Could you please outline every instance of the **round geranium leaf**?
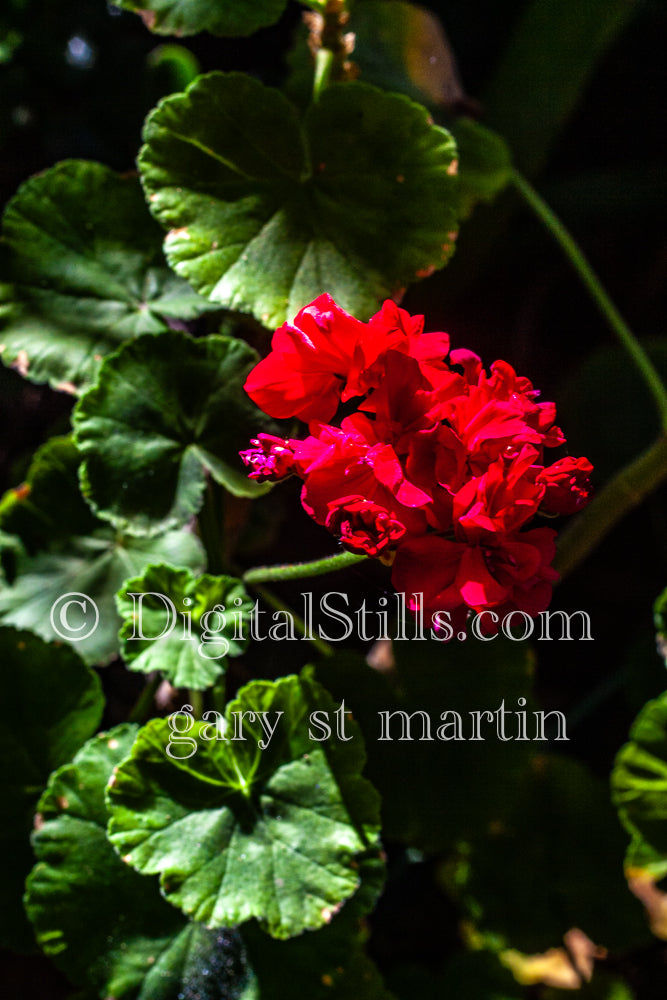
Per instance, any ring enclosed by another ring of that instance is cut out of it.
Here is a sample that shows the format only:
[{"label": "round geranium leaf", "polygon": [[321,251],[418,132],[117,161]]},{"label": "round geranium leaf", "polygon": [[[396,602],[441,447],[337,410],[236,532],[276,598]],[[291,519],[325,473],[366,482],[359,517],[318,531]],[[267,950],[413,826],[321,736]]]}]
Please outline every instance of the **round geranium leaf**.
[{"label": "round geranium leaf", "polygon": [[360,317],[376,312],[378,300],[445,264],[452,251],[457,227],[458,200],[454,141],[447,131],[431,124],[426,110],[407,98],[356,82],[328,87],[300,124],[296,110],[282,94],[243,75],[214,73],[198,78],[186,93],[166,98],[147,119],[140,169],[152,212],[168,231],[164,248],[174,269],[214,302],[253,314],[268,326],[277,326],[323,292],[329,292],[340,306]]},{"label": "round geranium leaf", "polygon": [[210,1000],[258,1000],[255,977],[249,966],[245,946],[237,931],[210,931],[201,924],[191,923],[161,897],[157,880],[143,877],[121,862],[106,836],[105,788],[115,768],[130,752],[138,726],[122,725],[89,741],[70,763],[55,771],[39,804],[39,817],[33,842],[38,861],[27,881],[26,908],[41,947],[74,982],[85,987],[85,997],[113,997],[121,1000],[173,1000],[178,996],[205,996]]},{"label": "round geranium leaf", "polygon": [[170,560],[177,564],[202,568],[203,552],[198,539],[187,532],[174,530],[149,538],[117,535],[105,527],[89,536],[72,537],[63,548],[39,552],[34,557],[21,553],[16,561],[17,573],[11,585],[0,585],[0,621],[30,630],[48,640],[71,642],[85,661],[91,664],[103,665],[118,653],[118,632],[120,620],[115,607],[115,596],[130,574],[137,575],[148,565],[163,560]]},{"label": "round geranium leaf", "polygon": [[266,420],[243,392],[244,379],[257,360],[255,352],[239,339],[213,335],[198,341],[179,331],[168,331],[156,337],[144,337],[125,345],[102,365],[98,382],[80,400],[74,414],[75,438],[85,460],[81,476],[85,495],[102,518],[118,522],[134,534],[151,533],[185,523],[201,506],[207,473],[237,496],[254,496],[267,490],[249,480],[237,453]]},{"label": "round geranium leaf", "polygon": [[168,318],[190,320],[212,307],[167,266],[162,253],[160,228],[149,218],[137,176],[121,176],[99,163],[68,160],[25,182],[8,205],[3,216],[3,283],[0,287],[0,340],[3,360],[34,381],[48,383],[74,393],[93,382],[102,358],[130,337],[166,330]]},{"label": "round geranium leaf", "polygon": [[8,535],[18,536],[26,550],[31,554],[67,540],[73,535],[87,535],[101,525],[81,495],[78,481],[79,453],[71,437],[53,437],[35,452],[25,480],[18,487],[10,489],[0,498],[0,529]]},{"label": "round geranium leaf", "polygon": [[232,929],[210,929],[200,923],[188,922],[147,972],[136,1000],[173,1000],[177,998],[200,998],[204,1000],[264,1000],[264,990],[260,990],[255,973],[248,963],[248,953],[239,931]]},{"label": "round geranium leaf", "polygon": [[107,816],[103,792],[115,766],[129,754],[138,726],[124,725],[92,739],[77,754],[73,761],[54,772],[38,805],[39,819],[32,843],[38,860],[27,882],[26,909],[40,945],[75,982],[93,987],[97,996],[132,997],[149,968],[184,925],[184,917],[161,898],[156,881],[143,878],[121,862],[106,838]]},{"label": "round geranium leaf", "polygon": [[125,861],[142,873],[160,873],[165,898],[208,926],[234,926],[255,916],[273,937],[286,938],[328,923],[336,911],[360,887],[360,865],[366,856],[378,854],[379,800],[371,785],[360,775],[365,759],[358,729],[347,720],[348,732],[325,743],[311,740],[308,722],[313,711],[325,712],[335,727],[335,706],[324,690],[307,680],[292,676],[274,682],[256,681],[244,688],[219,719],[198,723],[186,712],[147,724],[138,737],[129,760],[122,764],[108,793],[111,816],[108,835]]},{"label": "round geranium leaf", "polygon": [[253,606],[240,580],[232,577],[205,575],[197,577],[188,570],[166,565],[149,566],[142,575],[127,581],[117,597],[117,606],[123,621],[120,636],[122,655],[130,669],[146,673],[158,670],[177,688],[203,690],[212,685],[222,673],[228,656],[235,657],[244,651],[249,635],[249,617]]}]

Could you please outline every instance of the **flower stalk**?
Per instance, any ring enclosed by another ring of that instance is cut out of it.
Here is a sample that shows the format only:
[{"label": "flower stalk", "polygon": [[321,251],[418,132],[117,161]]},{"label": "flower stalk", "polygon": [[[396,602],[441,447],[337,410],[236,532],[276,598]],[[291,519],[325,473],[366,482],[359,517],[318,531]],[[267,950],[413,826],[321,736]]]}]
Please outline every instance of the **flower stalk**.
[{"label": "flower stalk", "polygon": [[288,564],[282,564],[271,566],[262,566],[251,569],[244,573],[242,578],[245,583],[252,585],[275,581],[286,581],[317,576],[340,570],[368,559],[368,555],[343,552],[339,554],[304,563]]},{"label": "flower stalk", "polygon": [[346,5],[346,0],[327,0],[322,12],[310,11],[304,14],[304,21],[309,30],[308,45],[315,63],[313,86],[313,102],[317,102],[322,92],[330,83],[355,79],[358,74],[358,68],[349,58],[354,49],[355,39],[354,33],[345,30],[349,20],[349,12]]},{"label": "flower stalk", "polygon": [[512,184],[561,247],[602,314],[633,361],[652,394],[659,413],[662,429],[667,431],[667,389],[651,360],[611,300],[581,249],[560,220],[532,186],[519,172],[512,171]]}]

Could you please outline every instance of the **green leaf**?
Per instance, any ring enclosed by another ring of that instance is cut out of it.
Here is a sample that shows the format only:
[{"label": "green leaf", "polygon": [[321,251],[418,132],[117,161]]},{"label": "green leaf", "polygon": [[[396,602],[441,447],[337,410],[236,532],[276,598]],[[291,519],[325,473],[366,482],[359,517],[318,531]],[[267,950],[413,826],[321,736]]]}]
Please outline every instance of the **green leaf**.
[{"label": "green leaf", "polygon": [[459,152],[460,206],[461,217],[465,219],[469,216],[477,203],[492,201],[509,182],[512,169],[510,152],[505,142],[499,135],[470,118],[459,117],[452,123],[452,130]]},{"label": "green leaf", "polygon": [[293,1000],[295,993],[316,1000],[392,1000],[374,964],[364,951],[362,935],[359,930],[359,913],[351,913],[355,905],[353,900],[323,928],[285,941],[275,940],[261,930],[253,920],[239,930],[209,929],[198,923],[188,923],[148,971],[137,1000],[170,1000],[182,993],[187,997],[200,996],[210,1000]]},{"label": "green leaf", "polygon": [[139,164],[151,210],[169,232],[165,242],[166,255],[175,270],[216,303],[253,314],[268,326],[276,326],[327,290],[341,306],[363,319],[376,310],[380,299],[445,264],[454,247],[458,205],[454,143],[448,132],[430,124],[426,110],[407,99],[357,82],[328,87],[300,124],[296,110],[281,93],[240,74],[211,73],[198,79],[185,94],[166,98],[147,119]]},{"label": "green leaf", "polygon": [[227,929],[210,929],[199,923],[188,922],[148,971],[136,1000],[172,1000],[176,997],[199,998],[203,1000],[264,1000],[264,992],[259,990],[255,973],[249,964],[246,948],[238,931]]},{"label": "green leaf", "polygon": [[29,836],[36,803],[51,771],[68,760],[97,727],[102,715],[104,703],[99,679],[70,648],[48,645],[31,634],[0,627],[0,681],[3,704],[7,707],[0,742],[4,776],[3,791],[4,820],[0,837],[0,938],[4,945],[16,948],[29,947],[32,937],[21,904],[24,880],[32,864]]},{"label": "green leaf", "polygon": [[4,285],[0,285],[0,340],[3,360],[31,379],[76,393],[94,380],[102,358],[130,337],[166,330],[168,317],[188,321],[212,307],[166,266],[160,246],[160,230],[149,217],[136,176],[120,176],[98,163],[68,160],[25,182],[7,206],[3,218]]},{"label": "green leaf", "polygon": [[[117,536],[107,528],[88,536],[72,538],[65,550],[20,557],[17,562],[17,576],[12,585],[0,587],[0,617],[3,623],[28,629],[45,639],[76,643],[76,648],[87,663],[103,665],[119,652],[118,633],[120,622],[115,606],[115,595],[129,576],[139,574],[148,565],[164,560],[201,569],[204,558],[200,544],[194,536],[182,531],[171,531],[149,539],[130,536]],[[63,595],[72,595],[75,604],[61,612]],[[56,626],[50,621],[54,605]],[[94,626],[97,608],[98,624]]]},{"label": "green leaf", "polygon": [[83,491],[101,517],[123,523],[124,529],[138,534],[164,530],[187,521],[201,506],[207,472],[236,496],[254,496],[267,490],[248,479],[238,453],[267,421],[243,391],[245,378],[258,359],[254,351],[240,340],[216,335],[197,340],[174,330],[155,337],[144,337],[126,345],[103,363],[97,384],[80,399],[73,416],[75,438],[85,460],[82,472]]},{"label": "green leaf", "polygon": [[70,437],[53,437],[34,454],[25,482],[15,489],[8,490],[0,500],[0,530],[10,535],[18,536],[27,550],[31,553],[47,548],[50,544],[62,542],[74,535],[86,535],[101,525],[82,497],[78,482],[77,471],[80,461],[78,450]]},{"label": "green leaf", "polygon": [[38,861],[27,882],[26,909],[34,928],[38,942],[76,984],[90,985],[92,996],[133,996],[150,965],[183,927],[183,917],[160,897],[157,884],[138,875],[121,862],[106,838],[106,810],[103,792],[115,766],[129,754],[138,726],[124,725],[94,738],[79,751],[74,760],[54,773],[39,803],[39,822],[32,841]]},{"label": "green leaf", "polygon": [[378,970],[367,954],[364,945],[369,933],[365,917],[374,907],[383,888],[385,877],[385,864],[380,856],[364,856],[359,863],[360,887],[352,898],[334,915],[332,920],[317,930],[284,940],[277,940],[264,933],[255,920],[244,924],[241,931],[251,964],[258,978],[261,1000],[293,1000],[296,982],[300,992],[310,1000],[348,1000],[353,997],[363,1000],[394,1000],[385,988]]},{"label": "green leaf", "polygon": [[203,690],[212,685],[223,672],[227,656],[236,657],[244,651],[249,635],[249,618],[253,605],[240,580],[227,576],[196,576],[188,570],[165,565],[149,566],[141,576],[129,580],[117,596],[117,606],[123,622],[120,634],[122,656],[130,669],[146,673],[158,670],[177,688]]},{"label": "green leaf", "polygon": [[462,853],[451,883],[475,925],[492,940],[527,953],[540,952],[558,944],[569,928],[578,927],[598,944],[611,949],[625,949],[646,943],[651,939],[639,902],[631,895],[623,875],[623,836],[608,799],[607,789],[584,766],[564,757],[537,757],[530,774],[515,791],[513,805],[504,823],[491,828],[485,837],[477,836]]},{"label": "green leaf", "polygon": [[[349,26],[355,40],[352,58],[364,82],[393,93],[399,93],[434,110],[456,107],[466,99],[459,77],[454,54],[438,17],[424,7],[400,0],[364,0],[351,6]],[[295,33],[294,45],[287,56],[290,73],[284,89],[299,106],[307,107],[313,90],[313,58],[309,45],[309,30],[304,24]]]},{"label": "green leaf", "polygon": [[375,903],[383,878],[383,865],[377,861],[363,861],[360,868],[362,886],[353,899],[321,929],[286,940],[276,940],[263,932],[255,921],[244,924],[239,931],[231,929],[209,929],[198,923],[189,923],[150,969],[143,983],[138,1000],[171,1000],[181,992],[190,997],[202,996],[210,1000],[293,1000],[296,993],[312,1000],[393,1000],[384,988],[377,969],[364,951],[360,917]]},{"label": "green leaf", "polygon": [[[10,535],[2,550],[12,568],[11,582],[0,582],[0,617],[3,622],[35,632],[45,639],[72,642],[83,659],[90,664],[106,662],[119,651],[118,632],[121,622],[115,607],[115,595],[129,577],[138,575],[151,563],[168,561],[200,572],[205,561],[201,545],[196,537],[185,531],[173,531],[148,539],[121,534],[93,516],[79,493],[77,475],[80,456],[70,439],[54,438],[39,450],[28,473],[27,484],[18,490],[10,490],[0,502],[0,528]],[[79,603],[63,607],[69,599]]]},{"label": "green leaf", "polygon": [[630,741],[618,752],[611,778],[613,798],[623,825],[633,838],[626,860],[627,868],[646,870],[658,878],[667,874],[667,691],[658,698],[648,702],[635,721],[630,732]]},{"label": "green leaf", "polygon": [[157,884],[123,864],[105,837],[107,817],[103,793],[113,770],[130,752],[137,726],[123,725],[88,742],[71,763],[54,773],[40,803],[40,823],[34,841],[38,862],[28,880],[26,904],[40,944],[75,983],[88,986],[87,996],[135,997],[139,1000],[171,1000],[179,994],[207,996],[207,1000],[288,1000],[297,985],[310,1000],[345,1000],[352,995],[363,1000],[390,1000],[371,960],[365,955],[359,927],[361,917],[374,903],[382,884],[383,865],[376,857],[360,862],[362,885],[351,901],[321,930],[286,941],[273,941],[253,922],[244,926],[241,933],[227,928],[212,930],[188,921],[160,898]]},{"label": "green leaf", "polygon": [[454,56],[439,19],[429,9],[399,0],[365,0],[353,7],[350,26],[355,35],[354,61],[359,65],[363,79],[386,90],[400,92],[419,102],[433,107],[456,105],[464,96],[458,74]]},{"label": "green leaf", "polygon": [[[119,768],[116,781],[109,791],[111,818],[108,835],[124,859],[142,873],[161,873],[162,890],[168,900],[208,926],[234,926],[255,916],[273,937],[286,938],[328,923],[341,904],[355,893],[360,884],[359,866],[364,857],[377,855],[379,798],[361,774],[365,756],[356,726],[349,725],[350,742],[335,739],[323,745],[309,739],[309,713],[315,710],[333,712],[335,706],[325,692],[307,680],[293,676],[273,682],[257,681],[245,687],[224,713],[226,726],[193,721],[188,715],[150,722],[139,734],[130,759]],[[250,713],[240,731],[236,728],[241,712]],[[171,726],[181,728],[175,743]],[[259,722],[274,727],[272,736]],[[189,720],[191,736],[182,736]]]},{"label": "green leaf", "polygon": [[147,57],[147,65],[151,72],[151,82],[154,87],[160,87],[159,93],[168,94],[181,90],[185,90],[201,72],[199,61],[191,50],[182,45],[170,43],[165,43],[152,50]]},{"label": "green leaf", "polygon": [[379,890],[380,862],[365,862],[362,868],[363,886],[351,902],[322,930],[288,941],[275,942],[251,922],[239,932],[228,928],[212,930],[187,920],[161,898],[156,881],[136,873],[119,859],[105,835],[107,817],[103,793],[115,767],[129,755],[137,726],[122,725],[88,742],[71,763],[53,774],[40,804],[40,829],[33,837],[38,862],[28,880],[26,906],[42,947],[75,982],[88,985],[91,996],[135,997],[139,1000],[170,1000],[182,993],[214,1000],[280,1000],[293,994],[294,984],[311,1000],[341,1000],[352,995],[364,1000],[389,1000],[376,969],[364,953],[359,936],[360,914],[372,906]]},{"label": "green leaf", "polygon": [[[400,93],[433,109],[435,118],[450,129],[458,149],[459,217],[465,220],[479,201],[491,201],[510,181],[511,159],[508,147],[502,137],[470,118],[460,116],[460,110],[466,107],[466,99],[458,77],[454,56],[439,21],[432,12],[401,0],[365,0],[353,7],[350,24],[355,36],[354,60],[364,81],[387,91]],[[291,73],[286,86],[287,94],[298,104],[307,107],[312,89],[313,67],[306,26],[296,33],[296,41],[288,57]]]},{"label": "green leaf", "polygon": [[239,36],[250,35],[260,28],[274,24],[280,17],[286,5],[286,0],[227,0],[223,4],[216,0],[112,0],[115,6],[138,13],[149,30],[160,34],[186,36],[205,31],[221,36]]}]

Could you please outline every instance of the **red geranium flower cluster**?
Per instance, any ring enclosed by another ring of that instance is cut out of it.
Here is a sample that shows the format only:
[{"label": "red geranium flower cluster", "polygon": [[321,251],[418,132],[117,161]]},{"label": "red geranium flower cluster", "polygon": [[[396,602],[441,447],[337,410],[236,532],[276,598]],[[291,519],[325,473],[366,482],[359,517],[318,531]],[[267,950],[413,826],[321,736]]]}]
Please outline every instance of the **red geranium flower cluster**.
[{"label": "red geranium flower cluster", "polygon": [[[494,610],[499,616],[516,609],[534,616],[548,606],[556,573],[553,568],[555,530],[528,526],[539,510],[549,514],[573,513],[589,500],[591,464],[585,459],[564,458],[546,466],[544,451],[565,444],[553,403],[538,402],[539,393],[505,361],[495,361],[487,375],[478,356],[465,349],[451,350],[447,333],[423,333],[423,317],[413,317],[390,301],[365,324],[340,309],[328,295],[322,295],[274,333],[271,353],[252,370],[244,388],[261,410],[276,418],[297,417],[309,423],[309,436],[302,440],[260,434],[241,455],[253,479],[276,481],[294,473],[303,480],[302,503],[308,513],[340,539],[345,548],[392,562],[392,582],[398,591],[412,596],[410,604],[431,612],[448,611],[454,627],[463,627],[468,611]],[[343,403],[355,410],[337,423],[330,423]]]}]

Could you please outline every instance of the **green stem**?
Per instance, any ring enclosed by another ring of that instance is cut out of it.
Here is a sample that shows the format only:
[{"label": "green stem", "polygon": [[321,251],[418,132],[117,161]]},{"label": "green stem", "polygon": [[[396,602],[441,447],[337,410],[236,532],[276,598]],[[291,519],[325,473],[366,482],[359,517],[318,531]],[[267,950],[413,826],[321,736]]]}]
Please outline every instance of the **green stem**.
[{"label": "green stem", "polygon": [[626,513],[636,506],[667,477],[667,434],[660,436],[654,444],[615,475],[589,505],[559,536],[555,566],[562,578],[577,566]]},{"label": "green stem", "polygon": [[223,550],[223,540],[221,528],[222,513],[223,509],[220,488],[209,479],[206,488],[204,502],[198,517],[199,534],[207,556],[207,569],[209,573],[219,575],[225,571],[225,562]]},{"label": "green stem", "polygon": [[516,189],[559,244],[603,315],[642,375],[654,398],[660,417],[662,429],[667,430],[667,389],[646,352],[612,302],[580,248],[566,228],[528,181],[518,171],[512,171],[512,180]]},{"label": "green stem", "polygon": [[335,58],[334,52],[327,48],[321,48],[316,52],[313,86],[313,103],[317,102],[323,90],[328,86],[331,76]]},{"label": "green stem", "polygon": [[242,577],[243,581],[249,584],[254,584],[273,581],[286,581],[322,575],[345,568],[359,562],[366,560],[369,556],[356,554],[349,552],[344,552],[337,555],[326,557],[306,563],[286,564],[256,567],[245,572]]},{"label": "green stem", "polygon": [[223,714],[226,706],[226,687],[224,679],[221,679],[215,684],[211,690],[211,701],[213,710],[217,711],[221,714]]},{"label": "green stem", "polygon": [[269,590],[259,585],[255,585],[254,589],[264,602],[276,610],[286,612],[300,633],[311,641],[314,647],[321,653],[326,656],[332,656],[335,652],[329,644],[319,637],[313,636],[308,636],[305,622],[301,617]]},{"label": "green stem", "polygon": [[202,719],[204,708],[204,694],[201,690],[189,689],[188,692],[188,697],[189,701],[192,706],[192,713],[195,719],[198,721]]},{"label": "green stem", "polygon": [[156,693],[163,679],[158,671],[153,678],[149,678],[128,717],[128,722],[133,722],[144,723],[150,714]]}]

